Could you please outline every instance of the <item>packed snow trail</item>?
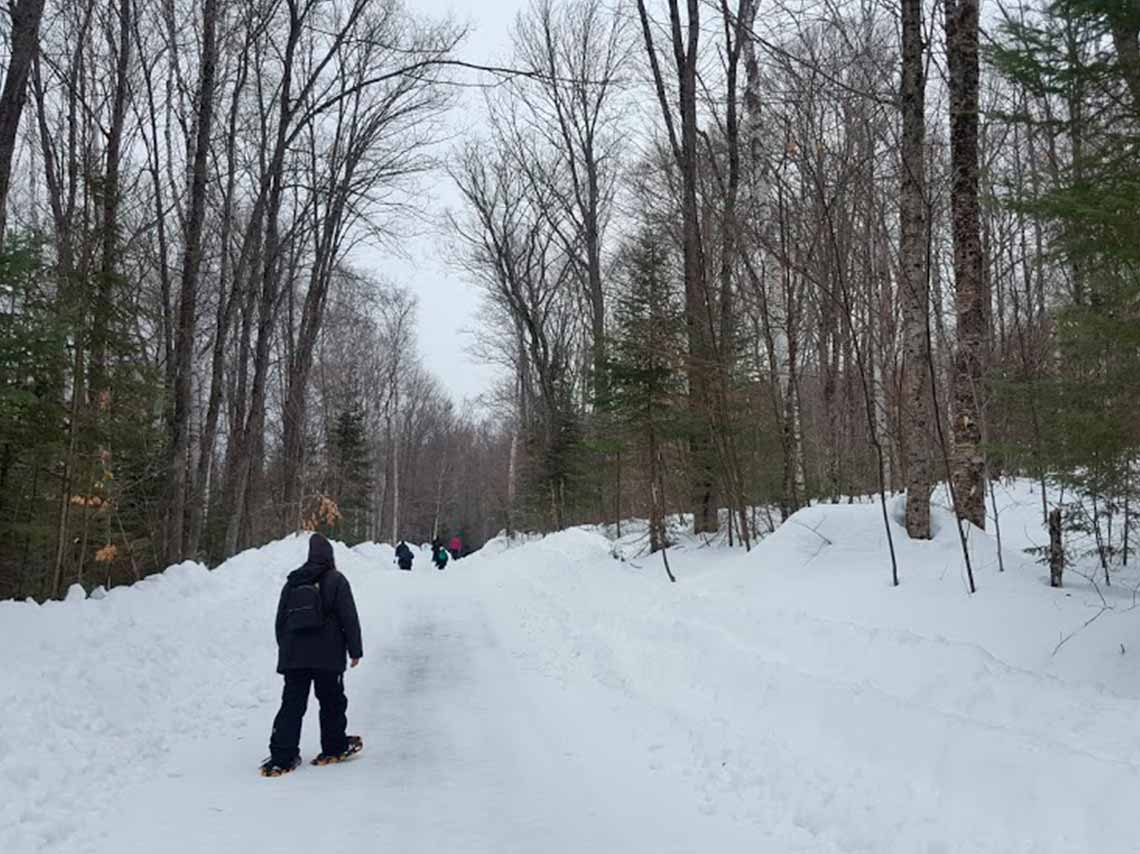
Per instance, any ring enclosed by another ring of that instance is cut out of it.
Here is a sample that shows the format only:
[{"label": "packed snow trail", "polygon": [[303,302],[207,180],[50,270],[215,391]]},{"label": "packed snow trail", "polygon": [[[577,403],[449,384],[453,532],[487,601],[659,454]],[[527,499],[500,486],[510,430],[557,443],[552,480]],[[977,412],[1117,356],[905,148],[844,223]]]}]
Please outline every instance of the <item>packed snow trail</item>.
[{"label": "packed snow trail", "polygon": [[[151,851],[191,854],[204,851],[372,851],[476,852],[693,851],[696,810],[677,809],[676,794],[646,782],[621,746],[608,740],[604,709],[591,709],[575,696],[551,689],[541,675],[520,669],[520,657],[503,646],[481,602],[457,576],[433,571],[413,572],[382,588],[358,576],[355,592],[367,641],[365,662],[346,676],[350,729],[365,736],[365,751],[351,762],[321,769],[307,765],[278,781],[258,778],[255,765],[267,736],[272,707],[265,704],[238,740],[223,736],[175,750],[157,779],[141,783],[118,800],[131,806],[129,820],[113,822],[88,850],[102,854]],[[306,760],[318,751],[315,698],[311,699],[301,749]]]}]

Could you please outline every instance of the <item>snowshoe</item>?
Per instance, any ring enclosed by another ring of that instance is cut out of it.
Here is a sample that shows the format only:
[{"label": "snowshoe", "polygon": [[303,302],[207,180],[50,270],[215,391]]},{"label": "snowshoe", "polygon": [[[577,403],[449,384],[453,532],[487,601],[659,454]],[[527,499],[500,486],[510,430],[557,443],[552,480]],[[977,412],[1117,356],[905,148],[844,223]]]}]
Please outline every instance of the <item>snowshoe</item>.
[{"label": "snowshoe", "polygon": [[357,754],[363,749],[363,742],[361,736],[348,736],[348,745],[344,751],[338,754],[325,754],[323,752],[313,759],[311,764],[315,766],[320,766],[338,763],[345,761]]},{"label": "snowshoe", "polygon": [[272,759],[272,757],[266,759],[260,766],[260,774],[264,777],[278,777],[288,773],[294,770],[300,766],[301,760],[300,756],[295,756],[292,761],[284,764],[279,764]]}]

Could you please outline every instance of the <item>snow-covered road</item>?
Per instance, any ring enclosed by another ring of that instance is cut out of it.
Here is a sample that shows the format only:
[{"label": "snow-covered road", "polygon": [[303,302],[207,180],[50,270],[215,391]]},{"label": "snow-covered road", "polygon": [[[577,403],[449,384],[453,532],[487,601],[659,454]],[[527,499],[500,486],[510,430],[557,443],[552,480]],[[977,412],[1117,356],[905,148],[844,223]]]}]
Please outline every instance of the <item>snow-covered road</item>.
[{"label": "snow-covered road", "polygon": [[[637,763],[628,742],[613,739],[605,711],[533,667],[502,638],[475,586],[462,584],[454,570],[450,575],[421,572],[399,577],[380,594],[367,579],[357,581],[357,596],[370,652],[361,667],[347,675],[350,730],[364,734],[367,750],[352,763],[326,768],[305,766],[286,778],[264,781],[253,768],[273,710],[264,704],[237,739],[227,734],[176,747],[159,778],[139,782],[116,799],[122,806],[85,849],[100,854],[161,851],[171,854],[258,851],[367,851],[475,852],[692,851],[701,847],[693,809],[678,808],[677,797]],[[302,748],[306,758],[318,752],[315,698],[309,706]]]}]

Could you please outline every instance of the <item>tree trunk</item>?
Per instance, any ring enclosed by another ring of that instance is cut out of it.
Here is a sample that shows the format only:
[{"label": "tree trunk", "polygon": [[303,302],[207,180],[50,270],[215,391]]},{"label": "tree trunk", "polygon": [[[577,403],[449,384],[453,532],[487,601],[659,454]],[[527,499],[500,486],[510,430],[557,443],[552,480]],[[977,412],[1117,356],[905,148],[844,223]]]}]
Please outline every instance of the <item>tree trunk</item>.
[{"label": "tree trunk", "polygon": [[44,0],[16,0],[11,9],[10,49],[3,88],[0,92],[0,249],[3,245],[7,219],[7,201],[10,185],[11,170],[20,120],[26,99],[27,83],[32,64],[38,50],[38,33],[44,7]]},{"label": "tree trunk", "polygon": [[[399,469],[399,431],[397,428],[392,437],[392,485],[393,503],[392,526],[392,542],[396,543],[400,541],[399,533],[400,523],[400,492]],[[397,419],[399,414],[399,381],[398,367],[393,372],[393,410]],[[442,462],[439,492],[442,493]],[[436,517],[438,525],[439,507],[438,496]]]},{"label": "tree trunk", "polygon": [[509,450],[508,461],[507,482],[506,533],[508,538],[512,537],[517,530],[515,506],[517,492],[518,470],[518,456],[519,436],[518,429],[512,431]]},{"label": "tree trunk", "polygon": [[292,83],[295,56],[302,29],[302,17],[296,3],[289,0],[290,26],[282,63],[282,78],[279,89],[280,101],[273,154],[267,167],[258,201],[264,200],[264,245],[262,249],[256,344],[254,350],[254,371],[251,390],[251,403],[245,424],[235,428],[236,448],[234,463],[232,505],[227,523],[224,548],[227,556],[235,554],[247,507],[254,457],[254,445],[261,440],[271,350],[282,284],[278,281],[281,271],[279,260],[281,203],[284,190],[284,169],[289,129],[296,105],[292,100]]},{"label": "tree trunk", "polygon": [[650,505],[649,522],[650,552],[653,553],[668,547],[664,521],[664,509],[661,503],[661,463],[655,424],[651,416],[648,422],[647,441],[648,472],[650,487]]},{"label": "tree trunk", "polygon": [[906,458],[906,529],[912,539],[931,539],[930,497],[931,493],[931,464],[928,438],[930,423],[929,304],[926,237],[927,233],[925,159],[925,87],[922,34],[922,0],[902,0],[902,76],[901,103],[903,127],[901,152],[900,219],[901,293],[905,348],[902,385]]},{"label": "tree trunk", "polygon": [[[198,282],[201,263],[208,165],[214,110],[215,80],[217,59],[216,32],[218,0],[205,0],[203,10],[202,62],[197,100],[197,131],[191,168],[189,210],[187,219],[177,329],[173,423],[171,427],[171,502],[168,522],[170,561],[177,562],[185,558],[187,541],[186,486],[190,440],[190,416],[192,405],[193,347],[195,338]],[[217,335],[225,334],[219,329]]]},{"label": "tree trunk", "polygon": [[[722,473],[738,520],[740,539],[748,550],[751,544],[746,509],[746,492],[732,418],[732,385],[736,351],[737,313],[735,309],[736,283],[741,249],[739,200],[742,174],[741,149],[741,124],[737,108],[739,70],[745,44],[752,41],[751,25],[755,17],[752,0],[740,0],[736,15],[731,15],[723,6],[727,53],[725,136],[728,150],[729,167],[725,191],[721,250],[718,341],[715,350],[717,357],[717,397],[716,417],[720,440]],[[730,520],[734,515],[730,507]]]},{"label": "tree trunk", "polygon": [[77,341],[74,350],[72,378],[72,398],[70,402],[68,433],[68,448],[64,462],[57,521],[56,546],[50,594],[53,598],[59,598],[62,592],[62,578],[69,540],[69,519],[71,503],[72,482],[75,476],[80,416],[83,408],[84,384],[84,351],[81,341]]},{"label": "tree trunk", "polygon": [[[164,194],[159,129],[160,112],[156,101],[152,67],[145,61],[140,63],[147,99],[147,107],[150,113],[149,128],[143,130],[142,134],[147,155],[147,168],[151,176],[157,247],[160,288],[162,341],[161,346],[165,388],[169,397],[166,415],[168,425],[173,416],[173,392],[175,384],[175,340],[171,274],[169,262],[167,223],[168,210]],[[136,23],[135,30],[136,46],[141,56],[145,48],[140,29]]]},{"label": "tree trunk", "polygon": [[1050,542],[1049,553],[1050,583],[1051,587],[1058,588],[1062,587],[1062,577],[1064,565],[1064,556],[1062,544],[1062,513],[1061,508],[1055,508],[1049,513],[1048,522]]},{"label": "tree trunk", "polygon": [[586,151],[587,191],[587,201],[585,213],[585,235],[589,298],[591,309],[591,330],[595,401],[605,401],[609,394],[605,331],[605,305],[601,257],[600,209],[598,167],[592,149]]},{"label": "tree trunk", "polygon": [[[233,229],[237,166],[238,109],[249,67],[247,42],[230,102],[227,137],[226,186],[223,202],[219,244],[221,248],[221,261],[218,279],[218,300],[211,366],[211,379],[206,418],[201,435],[198,464],[193,486],[190,510],[188,554],[195,557],[199,552],[206,513],[207,489],[214,483],[214,452],[223,398],[223,383],[227,344],[236,309],[242,296],[243,269],[234,270],[231,282],[229,245]],[[257,238],[251,234],[260,228],[259,223],[251,223],[242,251]]]},{"label": "tree trunk", "polygon": [[1131,461],[1126,464],[1128,472],[1125,483],[1125,495],[1123,509],[1122,554],[1122,565],[1127,568],[1129,556],[1131,519],[1131,503],[1130,499],[1131,489]]},{"label": "tree trunk", "polygon": [[109,378],[107,373],[108,349],[110,344],[114,297],[113,290],[117,269],[119,191],[122,141],[125,123],[129,85],[128,75],[130,62],[131,0],[120,0],[118,19],[118,45],[110,45],[117,54],[115,89],[113,99],[111,121],[106,140],[106,165],[102,192],[102,254],[95,301],[91,307],[92,322],[89,365],[91,398],[96,407],[102,410],[107,404],[103,394],[109,391]]},{"label": "tree trunk", "polygon": [[688,406],[692,421],[690,445],[691,464],[690,497],[695,533],[715,532],[718,526],[714,497],[715,483],[709,421],[709,372],[713,365],[710,352],[708,298],[701,234],[698,194],[698,166],[697,69],[700,29],[700,0],[687,0],[687,38],[683,31],[678,0],[669,0],[671,41],[677,76],[681,133],[678,141],[672,107],[665,86],[652,34],[653,29],[643,0],[637,0],[646,51],[650,61],[659,103],[667,128],[674,157],[682,179],[682,245],[686,324],[689,348],[687,371],[689,382]]},{"label": "tree trunk", "polygon": [[[284,501],[286,513],[285,533],[296,527],[291,516],[300,510],[304,461],[304,433],[307,391],[316,345],[324,317],[326,303],[343,235],[344,220],[343,213],[348,202],[353,166],[348,164],[343,178],[329,192],[332,197],[317,236],[313,266],[305,298],[296,346],[288,367],[287,393],[283,416],[285,463]],[[334,182],[336,175],[329,175],[330,184]]]},{"label": "tree trunk", "polygon": [[954,358],[954,466],[952,475],[958,517],[985,528],[985,512],[979,400],[988,339],[979,222],[978,177],[978,113],[979,109],[978,0],[948,0],[945,13],[950,87],[951,196],[957,326],[957,345]]},{"label": "tree trunk", "polygon": [[1131,95],[1133,111],[1140,117],[1140,2],[1134,0],[1130,3],[1122,3],[1119,10],[1110,15],[1110,27],[1118,64]]},{"label": "tree trunk", "polygon": [[[253,346],[253,327],[259,291],[255,272],[259,267],[263,247],[262,220],[265,211],[255,209],[253,222],[243,244],[243,255],[239,257],[238,269],[235,273],[235,286],[245,288],[241,304],[241,320],[238,338],[236,364],[228,395],[229,406],[228,419],[230,433],[227,443],[223,492],[223,511],[227,522],[222,548],[222,557],[233,555],[238,533],[234,530],[241,521],[233,518],[241,513],[240,506],[244,499],[244,487],[241,483],[242,467],[241,461],[244,456],[245,428],[250,409],[248,398],[249,368]],[[249,272],[241,270],[246,247],[249,247]],[[248,274],[249,280],[244,282],[242,277]]]},{"label": "tree trunk", "polygon": [[[709,377],[712,362],[707,331],[708,316],[706,271],[702,245],[698,185],[697,65],[699,34],[699,0],[688,0],[688,43],[682,52],[679,16],[674,13],[675,51],[678,65],[681,124],[682,222],[685,309],[689,346],[689,405],[694,433],[690,443],[693,465],[691,496],[695,533],[717,532],[718,523],[714,497],[714,477],[709,429],[710,396]],[[671,0],[671,9],[676,10],[676,0]]]}]

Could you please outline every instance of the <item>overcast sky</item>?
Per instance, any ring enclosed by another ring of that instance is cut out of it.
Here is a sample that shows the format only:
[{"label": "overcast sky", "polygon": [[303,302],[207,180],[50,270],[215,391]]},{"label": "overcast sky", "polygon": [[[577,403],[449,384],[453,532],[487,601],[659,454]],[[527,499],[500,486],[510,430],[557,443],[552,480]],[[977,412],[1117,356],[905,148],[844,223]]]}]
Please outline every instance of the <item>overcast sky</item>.
[{"label": "overcast sky", "polygon": [[[481,292],[454,267],[454,242],[441,223],[447,209],[459,210],[460,200],[448,177],[441,172],[423,179],[427,197],[423,201],[430,220],[416,227],[417,235],[400,243],[407,258],[388,248],[364,247],[354,253],[353,263],[414,292],[419,300],[417,345],[425,366],[438,377],[457,404],[475,398],[490,388],[497,372],[468,353],[472,332],[477,328]],[[525,7],[527,0],[483,0],[477,3],[452,0],[405,0],[410,11],[438,19],[449,15],[471,29],[458,54],[461,60],[480,63],[503,62],[509,55],[509,30],[518,11]],[[481,117],[481,95],[476,88],[459,92],[459,105],[449,116],[453,140],[479,128]]]}]

